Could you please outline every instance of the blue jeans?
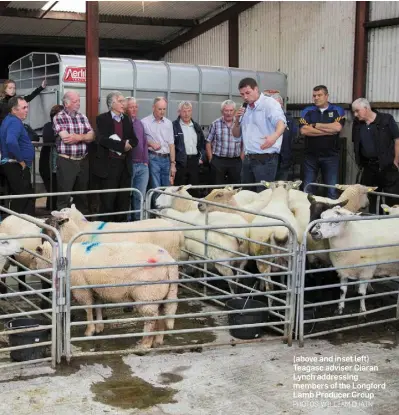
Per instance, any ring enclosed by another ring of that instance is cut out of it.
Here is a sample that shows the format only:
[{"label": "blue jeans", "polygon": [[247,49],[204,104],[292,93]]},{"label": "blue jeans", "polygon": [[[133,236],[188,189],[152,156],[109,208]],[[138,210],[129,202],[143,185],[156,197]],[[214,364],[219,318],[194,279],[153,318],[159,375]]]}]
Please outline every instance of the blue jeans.
[{"label": "blue jeans", "polygon": [[[303,167],[303,186],[304,190],[308,183],[316,182],[319,169],[321,169],[322,183],[328,185],[334,185],[338,183],[339,169],[339,154],[331,156],[319,156],[308,154],[305,157]],[[334,199],[337,199],[337,190],[332,188],[328,188],[327,197]],[[311,193],[316,191],[316,187],[310,187],[306,190]]]},{"label": "blue jeans", "polygon": [[[279,154],[274,154],[267,157],[260,159],[256,159],[245,156],[242,166],[241,176],[241,180],[243,184],[250,183],[258,183],[262,180],[271,182],[275,180],[276,175],[279,161]],[[264,190],[264,186],[256,188],[258,192]]]},{"label": "blue jeans", "polygon": [[[154,155],[149,152],[149,164],[150,184],[150,188],[153,189],[162,186],[170,186],[170,161],[169,157],[161,157]],[[152,197],[152,208],[155,208],[155,201],[159,194]]]},{"label": "blue jeans", "polygon": [[[147,164],[141,163],[133,163],[133,172],[132,176],[131,187],[137,189],[141,192],[143,196],[143,200],[145,200],[146,192],[149,179],[149,169]],[[140,210],[141,206],[140,205],[140,197],[136,192],[132,192],[131,205],[133,210]],[[140,220],[140,212],[131,213],[134,220]]]}]

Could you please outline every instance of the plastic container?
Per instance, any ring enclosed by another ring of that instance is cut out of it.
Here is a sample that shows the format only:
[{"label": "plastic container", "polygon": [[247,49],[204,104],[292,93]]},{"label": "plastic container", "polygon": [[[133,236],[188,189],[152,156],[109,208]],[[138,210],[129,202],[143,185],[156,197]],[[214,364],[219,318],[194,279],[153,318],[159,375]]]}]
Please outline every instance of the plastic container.
[{"label": "plastic container", "polygon": [[[251,312],[228,314],[228,322],[230,326],[261,323],[267,322],[267,314],[265,310],[257,311]],[[232,310],[243,310],[245,304],[245,310],[249,309],[264,308],[265,304],[260,301],[248,299],[231,299],[226,302],[226,307]],[[229,330],[231,335],[236,338],[243,339],[253,339],[261,336],[263,332],[263,326],[259,326],[257,327],[246,327],[231,329]]]},{"label": "plastic container", "polygon": [[[48,341],[50,332],[50,329],[41,329],[36,331],[32,331],[20,333],[12,333],[12,330],[27,328],[37,327],[40,325],[47,325],[48,323],[42,320],[31,318],[19,318],[7,322],[6,327],[9,331],[9,342],[11,347],[40,343]],[[27,348],[10,351],[11,360],[18,362],[39,359],[46,357],[47,346]]]}]

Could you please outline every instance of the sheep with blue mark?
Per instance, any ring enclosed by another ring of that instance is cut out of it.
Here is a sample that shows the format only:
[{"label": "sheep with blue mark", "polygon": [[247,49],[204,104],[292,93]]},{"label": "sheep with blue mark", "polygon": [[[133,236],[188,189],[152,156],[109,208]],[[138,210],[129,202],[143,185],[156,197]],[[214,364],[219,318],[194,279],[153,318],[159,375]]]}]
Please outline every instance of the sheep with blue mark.
[{"label": "sheep with blue mark", "polygon": [[[72,294],[80,305],[93,306],[97,297],[102,302],[120,303],[125,302],[148,302],[148,304],[135,306],[139,314],[145,317],[151,317],[155,319],[145,321],[143,333],[166,330],[172,330],[174,326],[174,318],[162,319],[157,320],[157,316],[174,315],[177,309],[177,302],[157,303],[159,301],[177,299],[178,281],[178,267],[171,255],[164,249],[154,244],[129,242],[117,243],[83,242],[71,244],[71,267],[104,267],[118,264],[122,268],[80,269],[71,271],[71,287],[77,287],[72,290]],[[91,336],[104,330],[104,323],[94,323],[93,309],[89,307],[86,309],[88,325],[84,336]],[[140,343],[140,348],[149,348],[163,344],[163,333],[153,336],[144,336]],[[52,258],[52,247],[47,241],[36,248],[36,252],[43,257],[48,259]],[[147,282],[149,284],[122,286],[124,287],[83,288],[89,285],[134,283]],[[102,320],[102,308],[96,308],[96,321]],[[46,263],[42,258],[36,257],[36,264],[39,269]],[[158,263],[171,263],[171,265],[155,265]],[[133,268],[128,266],[139,265],[141,266]],[[160,280],[166,283],[159,284]]]},{"label": "sheep with blue mark", "polygon": [[[168,221],[161,219],[151,219],[134,222],[123,223],[94,221],[94,222],[87,221],[83,214],[73,205],[69,208],[65,208],[60,211],[52,211],[52,217],[47,219],[45,223],[54,227],[60,232],[63,242],[68,242],[77,234],[81,232],[130,230],[133,232],[125,233],[108,233],[83,235],[74,242],[124,242],[153,243],[162,247],[176,260],[181,259],[186,259],[187,257],[181,250],[184,246],[184,236],[181,231],[175,230],[175,226]],[[145,232],[140,232],[140,230],[147,229],[159,229],[161,228],[167,228],[171,231]],[[53,238],[52,231],[42,231]]]}]

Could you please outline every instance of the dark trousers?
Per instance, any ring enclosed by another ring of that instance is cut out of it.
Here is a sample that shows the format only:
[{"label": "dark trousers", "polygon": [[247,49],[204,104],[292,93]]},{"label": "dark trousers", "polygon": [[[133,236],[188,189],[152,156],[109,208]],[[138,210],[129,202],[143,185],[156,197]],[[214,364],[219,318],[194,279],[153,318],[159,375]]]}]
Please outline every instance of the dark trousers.
[{"label": "dark trousers", "polygon": [[[311,154],[306,154],[305,157],[303,167],[303,190],[310,183],[315,183],[318,175],[319,169],[321,170],[322,182],[324,184],[333,186],[338,183],[339,175],[339,153],[335,155],[329,156],[319,156]],[[334,188],[328,188],[327,197],[334,199],[337,199],[337,190]],[[316,192],[317,188],[308,186],[310,187],[305,191],[312,193]]]},{"label": "dark trousers", "polygon": [[[192,156],[187,156],[187,162],[186,166],[177,165],[177,170],[174,183],[175,186],[178,186],[190,184],[194,186],[199,185],[199,160],[197,155]],[[199,197],[199,189],[190,189],[189,192],[193,197]]]},{"label": "dark trousers", "polygon": [[[89,162],[88,157],[82,160],[73,160],[58,156],[57,159],[57,188],[58,192],[87,191],[89,182]],[[88,212],[87,195],[83,194],[73,196],[73,202],[78,210],[85,214]],[[70,206],[70,195],[57,196],[57,209],[60,210]]]},{"label": "dark trousers", "polygon": [[[130,188],[131,184],[131,175],[128,171],[125,159],[110,158],[109,165],[108,176],[105,178],[100,178],[99,182],[101,190],[109,189]],[[130,208],[130,192],[113,192],[109,193],[100,193],[100,213],[111,213],[119,211],[128,211]],[[127,213],[125,214],[111,215],[100,217],[103,220],[109,222],[127,222]]]},{"label": "dark trousers", "polygon": [[211,173],[213,177],[213,184],[236,184],[241,183],[241,175],[242,161],[240,157],[230,158],[213,155],[210,165],[211,167]]},{"label": "dark trousers", "polygon": [[[243,162],[242,171],[242,182],[247,184],[252,183],[259,183],[263,180],[264,181],[273,182],[276,176],[279,160],[279,154],[265,154],[255,156],[246,155]],[[259,186],[255,189],[251,189],[252,190],[256,190],[258,192],[265,190],[264,186]]]},{"label": "dark trousers", "polygon": [[[29,168],[22,169],[21,165],[18,163],[5,163],[3,166],[3,173],[8,183],[10,195],[14,195],[33,194],[34,192],[31,180],[31,173]],[[32,215],[30,216],[35,216],[35,199],[30,198],[11,199],[10,209],[18,213]]]},{"label": "dark trousers", "polygon": [[[378,163],[373,164],[365,164],[361,177],[360,184],[368,186],[378,186],[377,192],[384,192],[399,195],[399,170],[392,164],[380,172]],[[369,195],[370,204],[369,209],[370,213],[382,213],[380,205],[378,212],[376,206],[377,197],[374,195]],[[390,206],[397,204],[399,204],[399,199],[386,197],[385,199],[385,203]],[[379,203],[382,203],[381,199]]]},{"label": "dark trousers", "polygon": [[[39,162],[39,173],[43,180],[44,185],[47,193],[57,192],[56,173],[52,173],[51,158],[52,153],[50,147],[43,147],[41,151]],[[47,197],[46,204],[46,210],[55,210],[57,205],[57,196]]]}]

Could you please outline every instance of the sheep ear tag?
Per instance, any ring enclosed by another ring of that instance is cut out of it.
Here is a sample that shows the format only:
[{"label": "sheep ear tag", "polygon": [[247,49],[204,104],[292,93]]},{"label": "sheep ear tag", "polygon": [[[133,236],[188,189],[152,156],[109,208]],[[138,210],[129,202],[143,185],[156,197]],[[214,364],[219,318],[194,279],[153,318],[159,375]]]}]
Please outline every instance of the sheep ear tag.
[{"label": "sheep ear tag", "polygon": [[389,206],[385,204],[381,204],[381,207],[385,213],[389,213],[390,212],[390,208]]},{"label": "sheep ear tag", "polygon": [[367,189],[369,193],[370,192],[377,190],[378,187],[370,187]]}]

